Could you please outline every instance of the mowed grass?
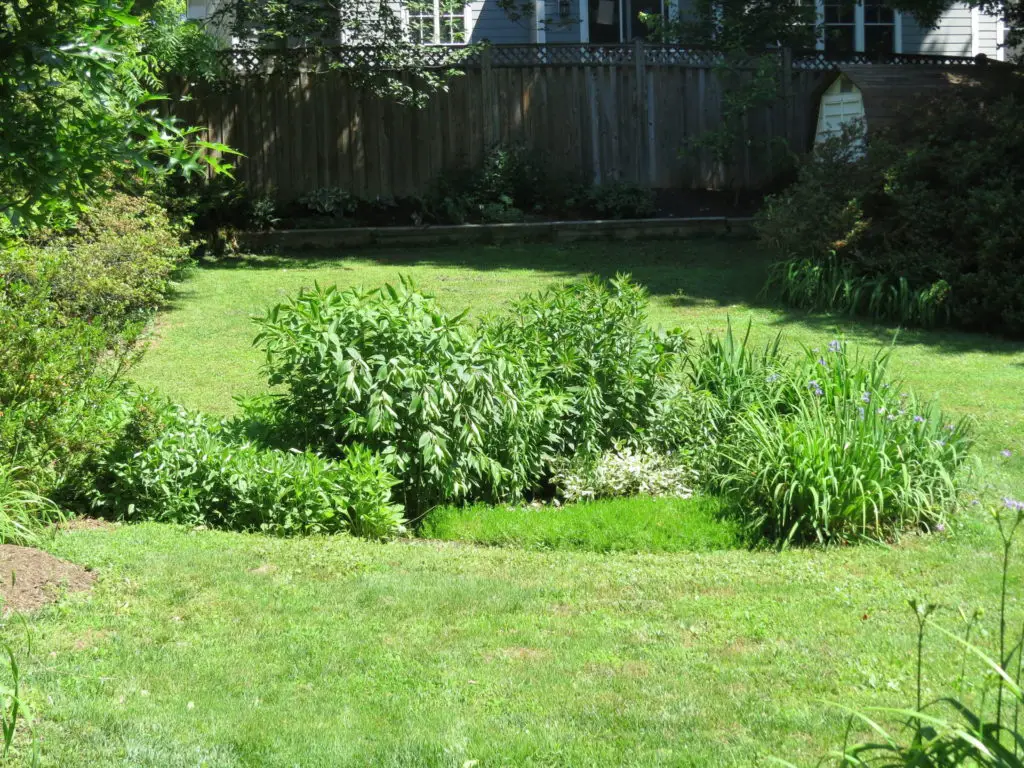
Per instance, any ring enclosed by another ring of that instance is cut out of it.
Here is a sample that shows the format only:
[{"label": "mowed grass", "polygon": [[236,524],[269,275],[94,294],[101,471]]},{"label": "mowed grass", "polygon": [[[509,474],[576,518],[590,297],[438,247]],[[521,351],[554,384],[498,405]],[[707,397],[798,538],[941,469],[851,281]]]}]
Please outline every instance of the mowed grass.
[{"label": "mowed grass", "polygon": [[423,521],[419,534],[426,538],[530,549],[555,549],[600,552],[697,552],[740,548],[745,544],[740,529],[725,516],[717,497],[697,496],[690,499],[641,497],[601,500],[556,507],[520,507],[477,505],[466,507],[445,507],[433,510]]},{"label": "mowed grass", "polygon": [[[608,277],[626,271],[651,292],[651,323],[665,327],[679,326],[698,332],[723,330],[728,320],[742,329],[749,320],[755,341],[766,343],[781,331],[786,346],[797,352],[801,344],[815,348],[840,335],[867,356],[895,342],[894,368],[919,394],[937,398],[944,408],[978,419],[983,483],[1004,491],[1024,486],[1024,344],[994,337],[948,331],[910,331],[827,315],[794,313],[767,304],[759,298],[768,262],[756,242],[709,238],[669,242],[595,243],[561,246],[543,244],[380,251],[232,260],[198,269],[182,286],[174,304],[160,317],[150,350],[134,373],[139,383],[156,387],[180,403],[222,415],[235,411],[234,395],[252,395],[267,390],[260,372],[261,356],[252,346],[254,316],[314,283],[374,287],[408,276],[453,312],[469,308],[475,317],[503,311],[517,296],[588,275]],[[1011,450],[1011,459],[1002,458],[1001,450]]]},{"label": "mowed grass", "polygon": [[[22,660],[23,681],[48,765],[149,768],[401,766],[748,766],[769,753],[808,763],[841,739],[844,717],[823,701],[858,706],[912,702],[914,629],[906,600],[917,595],[942,602],[944,622],[956,627],[955,605],[982,605],[994,616],[1000,567],[991,530],[972,526],[955,537],[911,538],[895,549],[865,546],[831,550],[644,555],[545,552],[422,541],[376,544],[345,538],[282,539],[144,524],[62,534],[51,547],[58,555],[94,568],[100,580],[91,596],[73,595],[32,621],[33,656]],[[959,670],[959,654],[935,633],[928,643],[927,698],[948,689]],[[1021,594],[1020,569],[1013,570],[1010,593]],[[14,640],[21,632],[13,623],[5,635]],[[1023,617],[1013,601],[1013,627]]]},{"label": "mowed grass", "polygon": [[[380,545],[346,538],[279,539],[149,524],[61,533],[49,547],[58,555],[95,569],[99,583],[90,595],[74,595],[31,619],[32,653],[27,657],[16,623],[1,631],[22,653],[23,683],[47,766],[282,766],[747,766],[770,754],[807,764],[840,741],[845,718],[825,701],[855,707],[912,702],[914,626],[906,601],[915,596],[941,603],[945,625],[957,627],[956,608],[982,606],[991,618],[998,607],[999,564],[994,529],[974,513],[957,517],[948,535],[908,537],[898,545],[770,552],[712,548],[711,510],[637,499],[592,506],[588,542],[637,536],[606,520],[616,504],[642,526],[677,513],[691,528],[685,552],[648,553],[570,551],[555,546],[581,546],[559,522],[580,516],[582,507],[554,512],[527,530],[502,509],[447,510],[437,519],[462,538],[472,535],[502,548],[421,539]],[[375,286],[407,274],[454,310],[470,305],[476,316],[497,311],[522,292],[583,275],[629,271],[652,291],[652,322],[710,331],[751,320],[758,341],[783,331],[790,347],[822,345],[842,334],[868,354],[893,341],[894,329],[826,317],[789,314],[757,300],[766,262],[750,242],[710,241],[490,248],[359,254],[331,260],[275,260],[201,268],[159,322],[152,349],[135,376],[183,403],[221,414],[235,409],[230,395],[262,391],[249,316],[315,282]],[[1024,491],[1024,347],[983,335],[901,332],[893,362],[918,392],[979,419],[979,489]],[[927,697],[949,692],[961,656],[935,633],[926,645]],[[1020,566],[1011,571],[1011,626],[1024,619]]]}]

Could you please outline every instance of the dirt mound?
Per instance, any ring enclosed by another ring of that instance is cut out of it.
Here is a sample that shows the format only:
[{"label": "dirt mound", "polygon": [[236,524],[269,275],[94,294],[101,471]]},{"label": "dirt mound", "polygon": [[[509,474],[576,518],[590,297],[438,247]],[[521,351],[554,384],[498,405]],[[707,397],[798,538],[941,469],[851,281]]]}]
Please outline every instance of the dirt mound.
[{"label": "dirt mound", "polygon": [[26,612],[32,611],[58,599],[63,591],[87,591],[95,580],[95,575],[80,566],[60,560],[45,552],[36,549],[11,545],[0,545],[0,609],[5,614],[15,611]]}]

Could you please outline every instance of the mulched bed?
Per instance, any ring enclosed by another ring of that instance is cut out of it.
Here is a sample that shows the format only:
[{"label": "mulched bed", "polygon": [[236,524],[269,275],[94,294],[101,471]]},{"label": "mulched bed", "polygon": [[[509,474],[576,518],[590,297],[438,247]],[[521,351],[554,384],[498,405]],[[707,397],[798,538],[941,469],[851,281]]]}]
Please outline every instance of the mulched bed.
[{"label": "mulched bed", "polygon": [[31,612],[57,600],[65,592],[84,591],[90,589],[96,578],[94,574],[82,567],[59,559],[38,549],[9,545],[0,545],[0,605],[5,615],[13,611]]}]

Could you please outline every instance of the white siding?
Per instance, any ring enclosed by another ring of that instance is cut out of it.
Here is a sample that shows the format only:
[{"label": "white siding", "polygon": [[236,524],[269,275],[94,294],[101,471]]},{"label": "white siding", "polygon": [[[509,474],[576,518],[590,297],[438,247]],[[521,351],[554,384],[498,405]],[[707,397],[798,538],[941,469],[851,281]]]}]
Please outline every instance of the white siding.
[{"label": "white siding", "polygon": [[496,4],[495,0],[474,0],[468,4],[468,10],[471,15],[469,42],[479,42],[485,40],[495,43],[529,43],[533,41],[533,30],[534,21],[533,17],[526,17],[516,22],[512,21],[505,12]]},{"label": "white siding", "polygon": [[966,4],[957,3],[943,13],[936,28],[930,29],[922,26],[909,14],[903,15],[903,52],[909,54],[928,54],[952,56],[972,56],[972,11]]},{"label": "white siding", "polygon": [[568,18],[563,21],[559,16],[559,0],[546,0],[546,18],[550,21],[546,28],[546,41],[550,43],[570,43],[579,42],[581,38],[579,0],[570,0],[570,10]]},{"label": "white siding", "polygon": [[976,26],[979,34],[976,49],[976,53],[982,53],[993,59],[998,59],[1000,54],[999,42],[997,32],[999,21],[997,17],[978,11],[978,18]]}]

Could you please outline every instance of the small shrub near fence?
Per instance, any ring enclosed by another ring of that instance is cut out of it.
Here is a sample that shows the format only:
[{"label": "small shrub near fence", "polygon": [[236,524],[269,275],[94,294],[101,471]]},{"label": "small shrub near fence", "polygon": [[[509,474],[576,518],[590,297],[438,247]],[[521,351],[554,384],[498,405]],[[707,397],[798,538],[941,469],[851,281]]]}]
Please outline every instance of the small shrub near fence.
[{"label": "small shrub near fence", "polygon": [[863,152],[857,152],[859,137],[848,135],[831,139],[803,164],[797,184],[769,202],[758,216],[758,231],[780,257],[766,290],[791,306],[863,315],[879,320],[926,326],[950,325],[970,330],[1024,336],[1024,171],[1016,158],[1024,154],[1024,95],[1009,79],[999,92],[966,88],[944,93],[909,113],[890,128],[870,137]]}]

